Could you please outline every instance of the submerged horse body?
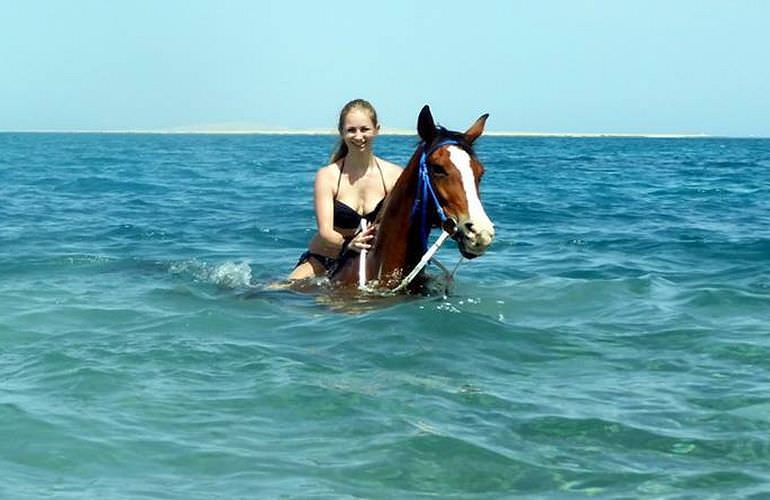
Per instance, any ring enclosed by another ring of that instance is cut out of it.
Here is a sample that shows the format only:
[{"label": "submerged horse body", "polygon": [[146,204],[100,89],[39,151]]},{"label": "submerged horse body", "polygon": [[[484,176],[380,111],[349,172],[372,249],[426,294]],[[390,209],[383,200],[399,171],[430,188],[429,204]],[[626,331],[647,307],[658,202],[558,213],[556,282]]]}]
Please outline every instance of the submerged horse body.
[{"label": "submerged horse body", "polygon": [[[418,120],[418,131],[421,142],[389,195],[375,223],[379,225],[375,241],[366,258],[366,278],[375,281],[376,287],[386,290],[398,288],[407,274],[416,266],[427,250],[427,241],[431,227],[439,226],[457,242],[460,253],[470,259],[482,255],[494,238],[494,227],[481,204],[478,187],[485,169],[473,152],[473,143],[482,133],[488,115],[483,115],[464,133],[450,131],[435,124],[429,108],[425,106],[420,113]],[[336,284],[344,286],[357,284],[359,275],[359,254],[349,254],[331,279]],[[422,281],[418,279],[408,285],[410,291],[419,290]]]}]

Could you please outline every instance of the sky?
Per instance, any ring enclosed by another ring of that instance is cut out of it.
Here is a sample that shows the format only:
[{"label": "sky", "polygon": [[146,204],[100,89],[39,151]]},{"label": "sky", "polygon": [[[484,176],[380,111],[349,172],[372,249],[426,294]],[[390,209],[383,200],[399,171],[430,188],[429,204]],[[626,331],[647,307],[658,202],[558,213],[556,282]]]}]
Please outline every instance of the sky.
[{"label": "sky", "polygon": [[0,0],[0,130],[161,130],[235,128],[262,129],[334,129],[341,105],[353,98],[365,98],[376,106],[383,129],[414,129],[419,108],[429,103],[437,121],[450,128],[462,130],[483,113],[489,113],[488,130],[514,132],[688,134],[770,137],[770,0],[651,0],[481,0],[471,1],[397,0],[374,2],[233,0]]}]

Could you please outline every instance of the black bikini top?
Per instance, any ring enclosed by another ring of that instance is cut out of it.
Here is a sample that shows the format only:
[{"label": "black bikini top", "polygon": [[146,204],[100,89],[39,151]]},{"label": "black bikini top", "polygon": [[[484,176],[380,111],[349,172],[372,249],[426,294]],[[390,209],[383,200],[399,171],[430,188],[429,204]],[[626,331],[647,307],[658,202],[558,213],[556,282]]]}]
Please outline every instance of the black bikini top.
[{"label": "black bikini top", "polygon": [[[355,210],[343,202],[337,200],[344,163],[344,158],[340,170],[340,174],[338,178],[337,190],[334,196],[334,215],[333,226],[342,229],[357,229],[362,219],[366,220],[370,223],[374,221],[384,202],[384,198],[380,201],[372,211],[366,214],[360,214]],[[386,197],[388,193],[382,170],[375,157],[375,163],[379,171]]]}]

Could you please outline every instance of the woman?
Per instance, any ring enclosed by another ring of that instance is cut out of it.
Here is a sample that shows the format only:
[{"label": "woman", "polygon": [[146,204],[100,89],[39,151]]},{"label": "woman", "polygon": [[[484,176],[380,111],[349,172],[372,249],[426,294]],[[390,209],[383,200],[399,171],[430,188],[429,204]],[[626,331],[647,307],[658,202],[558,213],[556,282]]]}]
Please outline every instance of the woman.
[{"label": "woman", "polygon": [[373,225],[363,232],[357,232],[362,217],[369,223],[373,222],[382,205],[383,200],[395,184],[401,172],[402,168],[375,156],[372,147],[380,128],[375,109],[368,101],[357,99],[346,104],[341,110],[338,123],[340,141],[329,165],[319,169],[315,177],[314,192],[316,218],[318,231],[310,242],[308,250],[301,256],[297,265],[287,279],[292,280],[323,276],[333,271],[343,252],[369,249],[376,230]]}]

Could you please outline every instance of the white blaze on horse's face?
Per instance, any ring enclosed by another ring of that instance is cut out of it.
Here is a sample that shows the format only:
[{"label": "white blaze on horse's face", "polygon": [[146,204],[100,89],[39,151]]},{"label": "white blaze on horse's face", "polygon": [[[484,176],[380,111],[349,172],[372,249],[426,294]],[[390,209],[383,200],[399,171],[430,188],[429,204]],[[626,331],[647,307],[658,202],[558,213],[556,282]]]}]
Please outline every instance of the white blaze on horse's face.
[{"label": "white blaze on horse's face", "polygon": [[483,254],[494,238],[494,226],[485,212],[480,200],[476,180],[471,163],[471,157],[467,152],[456,146],[448,146],[448,151],[451,162],[460,173],[461,180],[467,203],[467,213],[459,215],[457,225],[462,237],[459,241],[464,255],[470,258]]}]

